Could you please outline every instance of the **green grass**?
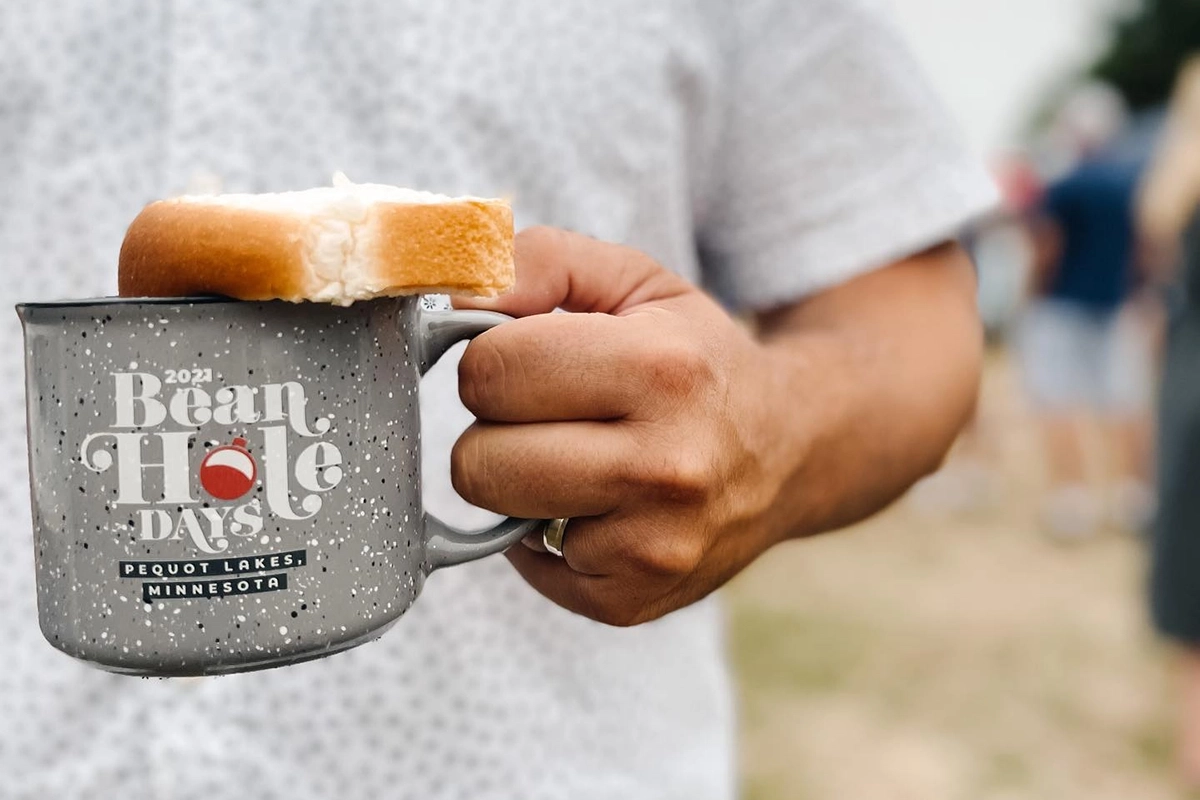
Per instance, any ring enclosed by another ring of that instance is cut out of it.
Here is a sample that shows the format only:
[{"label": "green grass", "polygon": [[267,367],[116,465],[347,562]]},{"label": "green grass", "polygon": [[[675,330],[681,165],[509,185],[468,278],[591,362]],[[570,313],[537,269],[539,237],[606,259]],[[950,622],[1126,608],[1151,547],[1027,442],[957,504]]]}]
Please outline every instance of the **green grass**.
[{"label": "green grass", "polygon": [[782,692],[790,696],[821,694],[842,689],[852,677],[855,668],[867,653],[875,634],[871,627],[852,619],[800,609],[784,612],[748,607],[736,608],[732,628],[732,653],[741,684],[755,692]]}]

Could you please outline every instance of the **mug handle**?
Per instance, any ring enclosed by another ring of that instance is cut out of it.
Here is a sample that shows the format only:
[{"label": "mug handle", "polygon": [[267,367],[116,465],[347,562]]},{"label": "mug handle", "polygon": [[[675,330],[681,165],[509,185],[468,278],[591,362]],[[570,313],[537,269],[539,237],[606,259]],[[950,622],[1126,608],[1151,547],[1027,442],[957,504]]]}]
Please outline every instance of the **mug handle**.
[{"label": "mug handle", "polygon": [[[510,517],[489,530],[473,533],[459,530],[426,513],[424,517],[426,557],[432,570],[463,563],[501,552],[535,531],[543,524],[543,520],[530,520]],[[455,343],[470,339],[512,318],[500,313],[473,310],[451,311],[427,311],[422,309],[419,314],[418,329],[418,370],[422,376]]]}]

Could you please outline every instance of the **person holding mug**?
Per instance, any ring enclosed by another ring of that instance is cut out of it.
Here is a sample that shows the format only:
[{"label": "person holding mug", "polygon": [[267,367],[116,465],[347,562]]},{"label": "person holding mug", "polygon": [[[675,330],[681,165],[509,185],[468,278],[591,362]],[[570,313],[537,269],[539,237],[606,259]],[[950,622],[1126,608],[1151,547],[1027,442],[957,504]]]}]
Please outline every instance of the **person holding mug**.
[{"label": "person holding mug", "polygon": [[[974,402],[982,347],[971,266],[952,238],[962,223],[994,201],[987,175],[965,149],[887,16],[868,0],[752,0],[736,3],[443,2],[67,3],[5,5],[0,33],[0,235],[10,302],[110,294],[124,227],[147,201],[190,190],[275,191],[323,184],[335,169],[366,180],[460,194],[512,197],[516,216],[517,291],[473,306],[518,317],[477,336],[460,360],[456,403],[453,356],[431,370],[421,391],[427,508],[456,528],[486,528],[500,515],[561,521],[506,553],[433,575],[418,602],[380,642],[300,666],[202,681],[135,681],[79,666],[40,641],[27,536],[0,536],[0,627],[12,662],[0,677],[0,770],[5,798],[147,796],[191,799],[236,791],[257,797],[679,798],[717,800],[734,795],[733,720],[717,589],[773,545],[840,528],[874,513],[939,464]],[[2,503],[14,530],[27,530],[19,329],[10,318],[3,364],[12,455]],[[734,314],[755,318],[750,334]]]}]

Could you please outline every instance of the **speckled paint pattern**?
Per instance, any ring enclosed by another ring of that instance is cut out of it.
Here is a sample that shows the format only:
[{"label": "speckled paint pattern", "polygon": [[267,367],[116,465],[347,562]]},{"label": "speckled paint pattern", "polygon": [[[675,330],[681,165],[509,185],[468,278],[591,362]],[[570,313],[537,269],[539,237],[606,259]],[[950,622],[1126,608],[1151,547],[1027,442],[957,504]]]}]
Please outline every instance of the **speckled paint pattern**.
[{"label": "speckled paint pattern", "polygon": [[47,641],[70,655],[114,671],[154,675],[211,674],[275,666],[326,655],[377,637],[412,604],[431,568],[485,555],[527,533],[530,525],[512,521],[490,537],[462,537],[431,520],[429,526],[451,537],[440,550],[427,545],[427,526],[420,502],[418,391],[420,374],[449,342],[477,332],[429,324],[415,297],[371,301],[344,308],[322,304],[246,303],[220,300],[92,301],[21,306],[25,326],[31,486],[40,624]]}]

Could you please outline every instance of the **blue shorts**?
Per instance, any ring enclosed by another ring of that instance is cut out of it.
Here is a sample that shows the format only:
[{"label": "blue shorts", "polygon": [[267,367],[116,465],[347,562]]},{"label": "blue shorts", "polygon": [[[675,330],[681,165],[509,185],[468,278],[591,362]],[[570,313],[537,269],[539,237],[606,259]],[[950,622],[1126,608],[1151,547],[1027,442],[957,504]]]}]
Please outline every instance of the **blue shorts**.
[{"label": "blue shorts", "polygon": [[1030,304],[1019,322],[1017,343],[1022,376],[1029,397],[1036,409],[1044,411],[1087,410],[1109,415],[1133,415],[1148,412],[1153,400],[1154,375],[1148,334],[1133,315],[1116,311],[1102,311],[1066,301],[1043,299]]}]

